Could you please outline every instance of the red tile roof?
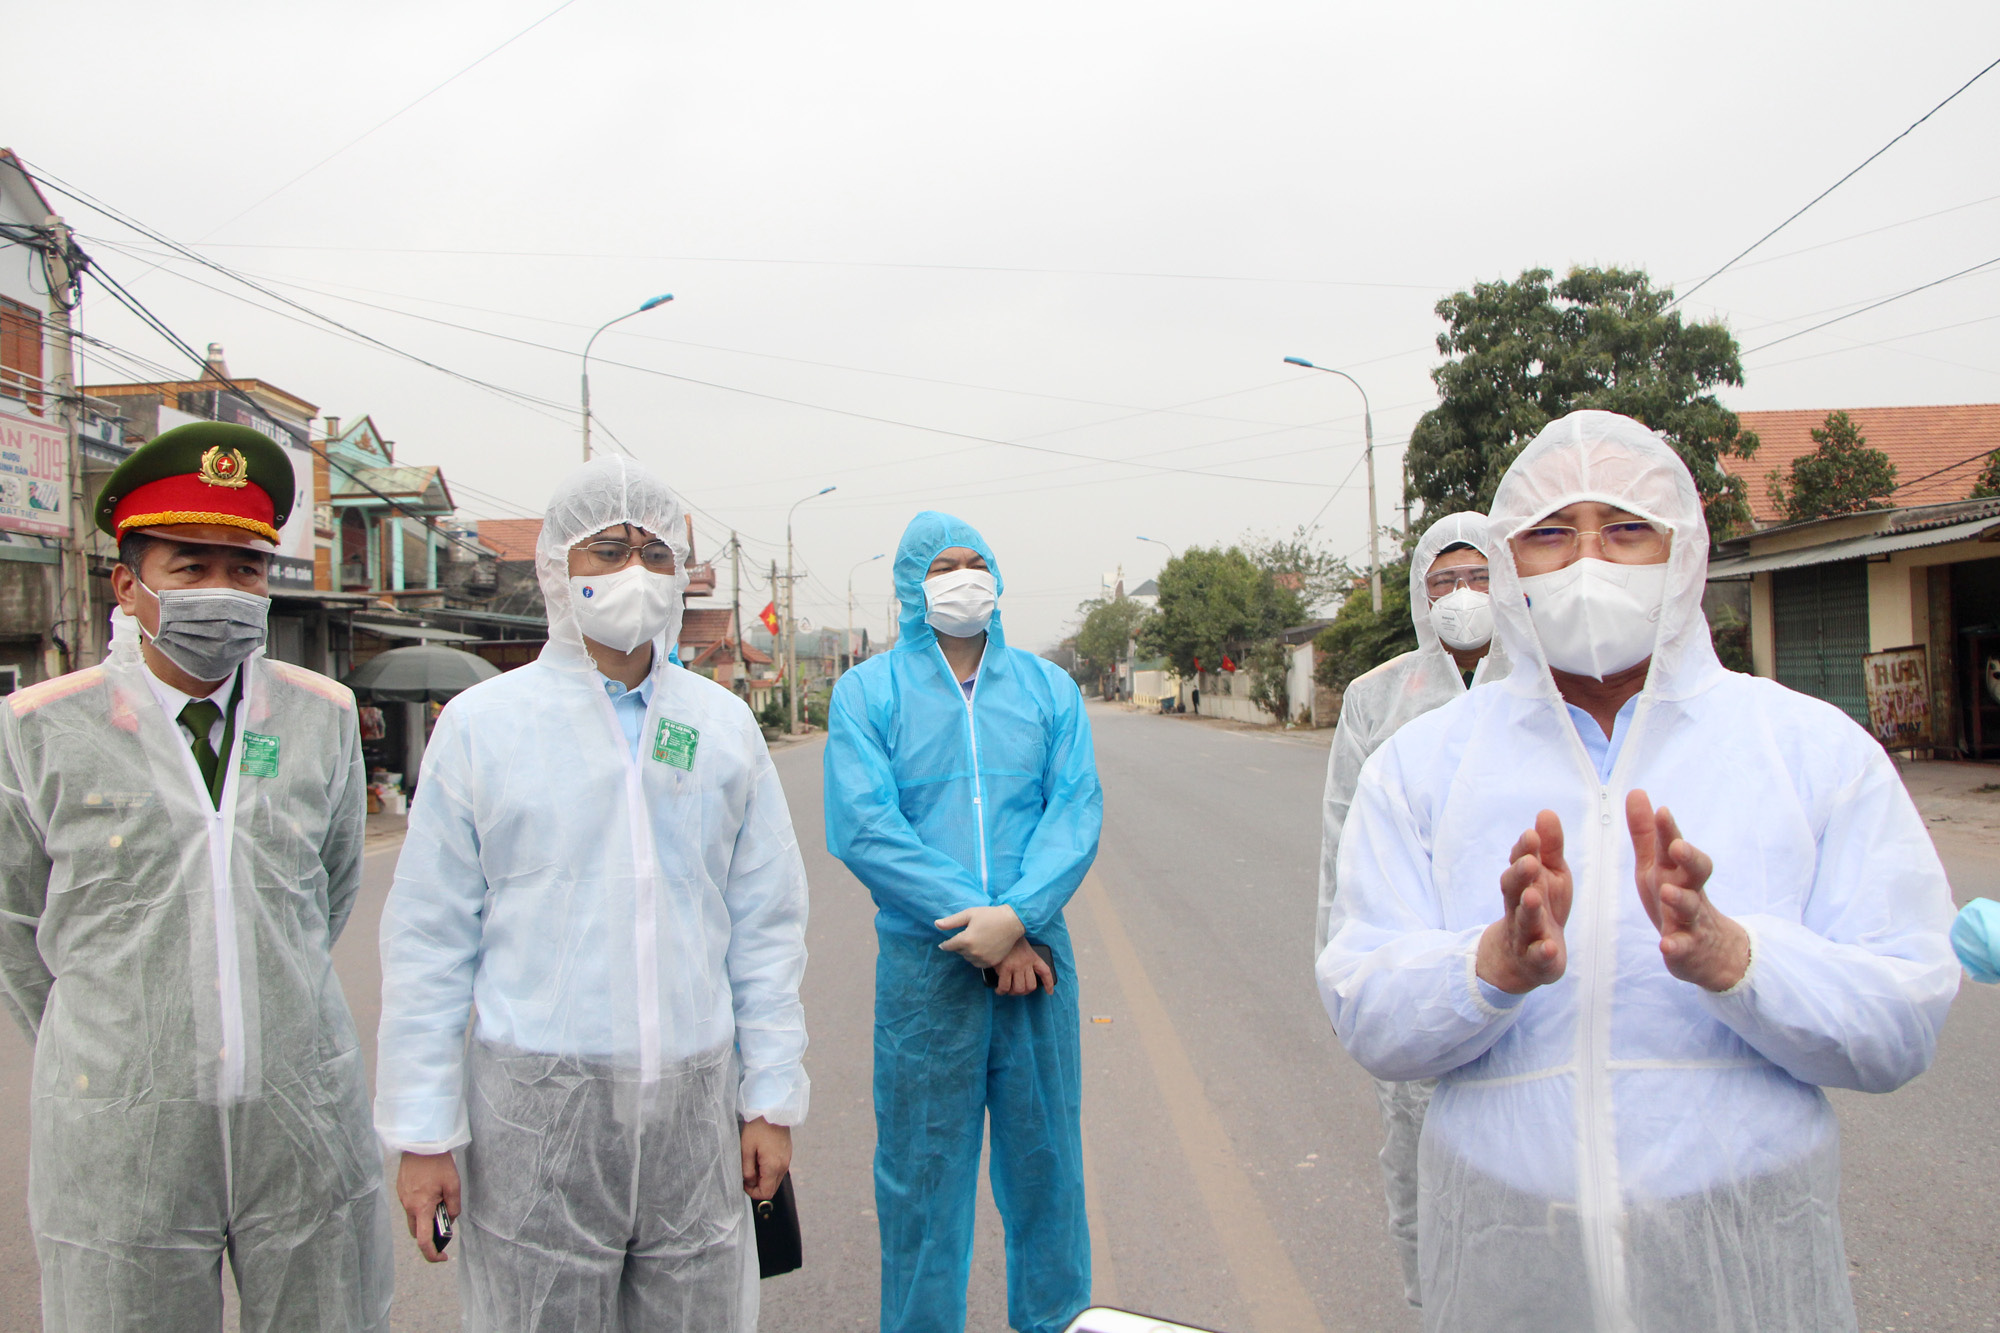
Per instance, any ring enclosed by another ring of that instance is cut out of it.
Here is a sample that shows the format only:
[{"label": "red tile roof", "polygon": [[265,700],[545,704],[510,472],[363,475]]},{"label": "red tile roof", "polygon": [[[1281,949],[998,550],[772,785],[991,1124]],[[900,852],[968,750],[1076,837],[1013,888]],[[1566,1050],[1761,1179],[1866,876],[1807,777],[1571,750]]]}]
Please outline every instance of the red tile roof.
[{"label": "red tile roof", "polygon": [[543,520],[532,519],[481,519],[476,521],[478,535],[481,541],[499,553],[501,561],[532,561]]},{"label": "red tile roof", "polygon": [[[1985,455],[2000,447],[2000,403],[1933,406],[1846,408],[1869,446],[1884,451],[1897,468],[1898,490],[1887,499],[1897,507],[1964,500],[1982,469]],[[1780,522],[1783,516],[1770,496],[1766,477],[1774,470],[1789,480],[1791,460],[1816,448],[1809,432],[1821,426],[1831,409],[1739,412],[1742,428],[1757,432],[1761,445],[1753,460],[1725,459],[1726,470],[1745,479],[1751,509],[1759,525]]]}]

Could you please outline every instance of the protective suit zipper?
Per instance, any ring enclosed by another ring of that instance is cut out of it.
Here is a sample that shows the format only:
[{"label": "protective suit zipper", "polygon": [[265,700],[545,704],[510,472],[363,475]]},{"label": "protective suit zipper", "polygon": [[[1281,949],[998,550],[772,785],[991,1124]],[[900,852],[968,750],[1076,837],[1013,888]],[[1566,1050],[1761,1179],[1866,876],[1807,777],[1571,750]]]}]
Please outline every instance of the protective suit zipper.
[{"label": "protective suit zipper", "polygon": [[[982,893],[988,892],[988,876],[987,851],[983,818],[983,793],[980,775],[974,704],[983,672],[983,650],[979,669],[975,673],[972,690],[964,699],[968,726],[973,782],[973,801],[979,848],[979,862]],[[956,686],[956,675],[946,659],[947,678]],[[941,645],[938,652],[943,656]]]}]

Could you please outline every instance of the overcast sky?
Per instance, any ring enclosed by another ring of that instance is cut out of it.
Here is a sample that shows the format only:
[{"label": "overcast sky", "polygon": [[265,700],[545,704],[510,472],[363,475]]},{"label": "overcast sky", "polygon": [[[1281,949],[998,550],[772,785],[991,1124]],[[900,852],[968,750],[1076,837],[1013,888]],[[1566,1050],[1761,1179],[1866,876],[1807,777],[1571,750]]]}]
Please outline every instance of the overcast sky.
[{"label": "overcast sky", "polygon": [[[815,626],[845,621],[849,569],[891,551],[909,516],[936,506],[975,522],[996,549],[1008,585],[1002,604],[1013,642],[1051,643],[1121,564],[1129,585],[1164,560],[1139,533],[1181,547],[1283,532],[1316,518],[1337,551],[1365,552],[1359,396],[1343,381],[1280,364],[1286,354],[1352,370],[1372,395],[1384,521],[1397,498],[1400,443],[1432,399],[1439,296],[1536,265],[1628,264],[1684,289],[1785,218],[2000,55],[2000,5],[1965,3],[688,5],[637,0],[344,0],[340,4],[94,3],[11,7],[1,141],[29,162],[204,255],[394,347],[527,397],[490,392],[322,327],[179,259],[154,267],[150,244],[81,204],[58,201],[104,268],[196,347],[219,342],[234,374],[259,377],[397,441],[399,462],[436,463],[474,518],[538,513],[552,483],[577,462],[577,353],[594,326],[658,292],[676,301],[620,325],[596,343],[593,401],[601,424],[696,504],[701,555],[741,531],[748,565],[744,603],[766,601],[791,502],[835,484],[799,509],[800,608]],[[2000,69],[1962,96],[1687,306],[1723,318],[1746,347],[2000,255]],[[1986,402],[2000,400],[2000,265],[1747,357],[1736,409]],[[166,345],[106,299],[87,305],[83,326],[132,354],[188,373]],[[881,632],[888,560],[853,574],[860,619]],[[92,359],[93,381],[151,378],[136,362]]]}]

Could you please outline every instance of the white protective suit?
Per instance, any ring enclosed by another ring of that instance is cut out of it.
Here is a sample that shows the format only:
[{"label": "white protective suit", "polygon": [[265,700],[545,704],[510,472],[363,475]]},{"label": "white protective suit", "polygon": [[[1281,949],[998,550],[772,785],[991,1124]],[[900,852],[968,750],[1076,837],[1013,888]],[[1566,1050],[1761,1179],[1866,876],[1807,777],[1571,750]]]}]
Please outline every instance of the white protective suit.
[{"label": "white protective suit", "polygon": [[630,521],[674,544],[681,587],[687,579],[682,506],[664,485],[619,457],[597,459],[567,478],[552,501],[537,545],[537,570],[550,618],[550,639],[539,660],[469,689],[446,705],[434,732],[382,926],[383,994],[375,1125],[390,1150],[459,1152],[463,1191],[461,1292],[471,1329],[738,1331],[755,1327],[757,1261],[737,1149],[739,1117],[795,1125],[806,1115],[805,1032],[798,990],[805,962],[806,883],[784,796],[753,716],[733,693],[666,660],[680,617],[653,641],[652,691],[635,759],[578,629],[565,562],[571,546],[605,527]]},{"label": "white protective suit", "polygon": [[388,1204],[367,1111],[365,1076],[355,1029],[329,956],[359,892],[365,828],[364,783],[353,694],[332,679],[255,654],[241,668],[242,695],[218,808],[178,727],[157,702],[134,633],[118,637],[106,662],[13,693],[0,708],[0,994],[35,1044],[30,1100],[29,1211],[41,1263],[43,1328],[87,1332],[221,1328],[224,1249],[228,1250],[244,1330],[385,1330],[394,1280]]},{"label": "white protective suit", "polygon": [[[1410,607],[1419,647],[1383,663],[1351,682],[1343,695],[1340,718],[1333,738],[1323,804],[1323,835],[1314,956],[1324,951],[1337,885],[1336,860],[1343,828],[1365,760],[1405,723],[1464,694],[1468,688],[1455,659],[1445,650],[1431,621],[1425,581],[1432,564],[1449,546],[1468,545],[1490,557],[1485,515],[1465,511],[1443,517],[1425,532],[1411,556]],[[1434,1080],[1375,1080],[1386,1138],[1380,1156],[1391,1230],[1403,1264],[1406,1299],[1420,1305],[1417,1259],[1418,1143]],[[1503,650],[1494,642],[1474,670],[1474,686],[1506,675]]]},{"label": "white protective suit", "polygon": [[[1626,417],[1586,410],[1550,424],[1502,479],[1490,518],[1496,628],[1516,666],[1509,677],[1405,725],[1366,765],[1342,837],[1332,940],[1317,964],[1321,993],[1344,1046],[1378,1078],[1440,1077],[1421,1142],[1420,1250],[1426,1327],[1456,1330],[1835,1330],[1856,1328],[1839,1223],[1837,1126],[1822,1086],[1889,1092],[1927,1068],[1959,977],[1945,935],[1952,909],[1946,881],[1921,821],[1883,749],[1831,705],[1719,667],[1699,608],[1709,543],[1688,470],[1660,438]],[[1651,668],[1608,779],[1603,781],[1549,675],[1506,539],[1561,506],[1584,499],[1620,506],[1668,526],[1673,539]],[[1750,932],[1754,960],[1738,986],[1713,994],[1671,976],[1636,890],[1623,798],[1636,788],[1672,810],[1685,837],[1714,859],[1709,899]],[[1476,977],[1477,941],[1503,909],[1498,880],[1515,841],[1544,808],[1560,816],[1574,887],[1563,978],[1516,998]]]}]

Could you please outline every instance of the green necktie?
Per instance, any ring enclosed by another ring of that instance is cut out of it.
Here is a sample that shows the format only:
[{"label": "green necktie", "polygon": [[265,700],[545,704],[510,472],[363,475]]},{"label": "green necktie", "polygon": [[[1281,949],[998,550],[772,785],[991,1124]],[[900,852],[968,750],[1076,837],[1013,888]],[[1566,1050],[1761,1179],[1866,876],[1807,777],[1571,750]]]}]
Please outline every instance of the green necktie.
[{"label": "green necktie", "polygon": [[211,700],[191,700],[179,713],[179,720],[192,734],[192,753],[213,801],[219,802],[217,778],[219,767],[218,757],[209,740],[213,726],[223,717],[221,707]]}]

